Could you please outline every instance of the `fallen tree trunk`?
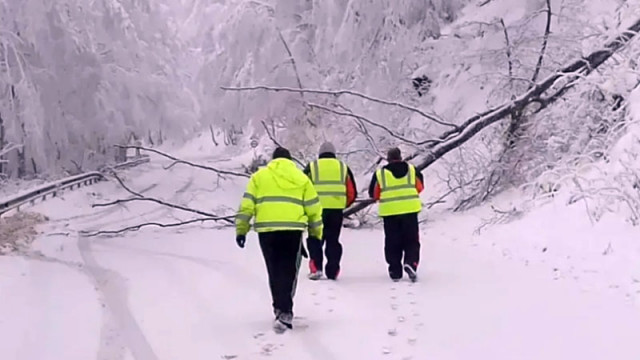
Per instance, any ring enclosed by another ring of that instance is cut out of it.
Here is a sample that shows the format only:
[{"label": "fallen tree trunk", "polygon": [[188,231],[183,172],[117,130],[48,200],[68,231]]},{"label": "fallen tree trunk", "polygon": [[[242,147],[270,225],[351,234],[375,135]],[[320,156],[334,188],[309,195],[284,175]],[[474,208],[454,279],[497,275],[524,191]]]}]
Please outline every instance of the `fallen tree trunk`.
[{"label": "fallen tree trunk", "polygon": [[[438,138],[444,141],[426,147],[424,151],[428,154],[418,153],[414,154],[412,158],[421,158],[416,166],[417,170],[423,170],[452,150],[462,145],[483,129],[507,117],[514,112],[523,112],[528,105],[535,104],[540,105],[536,112],[546,107],[558,99],[574,86],[577,81],[592,72],[605,62],[615,53],[623,47],[640,32],[640,19],[637,19],[630,27],[610,41],[604,44],[603,48],[592,52],[587,56],[573,62],[549,76],[524,94],[510,102],[469,118],[457,128],[444,133]],[[345,217],[352,215],[374,203],[373,199],[366,199],[343,211]],[[544,97],[545,93],[551,89],[557,82],[565,80],[563,84],[548,96]]]}]

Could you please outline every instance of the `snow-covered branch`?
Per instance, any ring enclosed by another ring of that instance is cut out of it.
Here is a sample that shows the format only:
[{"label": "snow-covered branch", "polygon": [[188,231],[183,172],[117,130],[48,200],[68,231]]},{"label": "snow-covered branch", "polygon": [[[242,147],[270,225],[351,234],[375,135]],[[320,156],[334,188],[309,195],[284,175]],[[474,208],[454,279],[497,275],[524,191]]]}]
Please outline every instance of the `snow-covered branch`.
[{"label": "snow-covered branch", "polygon": [[370,125],[383,130],[390,135],[395,138],[409,144],[416,146],[420,146],[437,143],[442,141],[438,139],[419,141],[412,140],[398,134],[392,130],[387,127],[365,117],[364,116],[345,111],[341,111],[334,109],[318,104],[312,103],[308,103],[307,105],[312,108],[316,108],[332,113],[336,115],[349,117],[360,120]]},{"label": "snow-covered branch", "polygon": [[547,14],[545,30],[542,44],[540,52],[534,72],[531,80],[534,84],[536,82],[541,69],[545,54],[551,30],[551,24],[552,16],[551,5],[550,0],[546,0],[546,14]]},{"label": "snow-covered branch", "polygon": [[126,227],[121,229],[113,230],[103,230],[91,232],[84,231],[80,231],[80,234],[85,237],[93,237],[103,235],[115,235],[131,231],[137,231],[144,227],[148,227],[152,226],[164,228],[167,228],[183,226],[195,223],[202,223],[206,222],[211,221],[217,222],[223,220],[230,220],[230,217],[224,217],[220,218],[212,217],[205,217],[172,223],[166,223],[148,222]]},{"label": "snow-covered branch", "polygon": [[279,92],[300,92],[317,94],[330,95],[338,97],[342,95],[350,95],[362,98],[369,101],[386,105],[398,107],[418,114],[425,118],[442,125],[454,128],[457,128],[457,125],[446,122],[436,115],[428,113],[415,107],[395,101],[391,101],[377,98],[354,91],[350,90],[333,90],[305,89],[298,89],[286,87],[279,87],[259,85],[258,86],[238,87],[232,87],[222,86],[221,89],[229,91],[252,91],[261,90]]},{"label": "snow-covered branch", "polygon": [[[548,91],[561,79],[568,80],[556,93],[564,94],[561,90],[573,84],[572,80],[580,79],[574,74],[589,74],[605,62],[617,51],[624,47],[640,30],[640,19],[637,19],[630,27],[610,41],[604,44],[602,48],[594,51],[585,57],[573,62],[552,74],[512,101],[471,117],[464,122],[457,130],[451,130],[442,134],[439,138],[444,141],[428,146],[424,153],[420,155],[421,159],[415,167],[419,170],[423,170],[452,150],[462,145],[483,129],[517,112],[521,112],[531,104],[540,101],[544,95]],[[371,205],[374,200],[369,200],[358,203],[344,212],[346,217]],[[559,96],[544,98],[547,104],[557,100]]]},{"label": "snow-covered branch", "polygon": [[4,148],[0,149],[0,157],[2,157],[8,154],[12,151],[21,149],[24,146],[21,144],[16,144],[8,143]]},{"label": "snow-covered branch", "polygon": [[229,175],[243,177],[249,177],[249,175],[243,173],[227,170],[223,170],[204,165],[193,163],[185,160],[179,159],[171,155],[165,153],[158,150],[145,147],[141,146],[130,145],[115,145],[115,147],[126,149],[137,149],[152,152],[167,158],[174,161],[170,166],[170,167],[176,164],[183,164],[202,169],[215,172],[220,175]]}]

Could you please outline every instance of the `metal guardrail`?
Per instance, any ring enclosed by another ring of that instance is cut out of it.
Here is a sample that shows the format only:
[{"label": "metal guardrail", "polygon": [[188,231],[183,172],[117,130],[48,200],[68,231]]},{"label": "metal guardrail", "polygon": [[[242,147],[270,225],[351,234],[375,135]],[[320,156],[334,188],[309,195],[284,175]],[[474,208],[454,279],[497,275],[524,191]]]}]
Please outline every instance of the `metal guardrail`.
[{"label": "metal guardrail", "polygon": [[[47,196],[56,197],[58,193],[64,190],[78,188],[84,185],[90,185],[106,179],[102,172],[96,171],[82,174],[66,178],[31,189],[5,199],[0,199],[0,215],[14,209],[19,210],[22,205],[29,204],[33,205],[37,199],[46,200]],[[112,166],[113,169],[122,169],[132,167],[150,161],[148,155],[144,155],[135,159]]]}]

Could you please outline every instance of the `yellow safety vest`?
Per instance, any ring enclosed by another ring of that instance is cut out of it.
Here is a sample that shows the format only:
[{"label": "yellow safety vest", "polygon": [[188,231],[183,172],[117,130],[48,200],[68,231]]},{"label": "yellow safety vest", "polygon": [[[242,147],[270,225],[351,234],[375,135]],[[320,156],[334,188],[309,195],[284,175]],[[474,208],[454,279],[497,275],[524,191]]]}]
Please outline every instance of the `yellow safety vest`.
[{"label": "yellow safety vest", "polygon": [[323,209],[343,209],[346,207],[347,197],[346,191],[347,167],[345,163],[337,159],[331,158],[322,158],[315,161],[310,164],[311,179],[319,196]]},{"label": "yellow safety vest", "polygon": [[274,159],[267,166],[252,174],[235,219],[237,234],[244,235],[249,231],[251,218],[255,215],[254,228],[258,233],[282,230],[308,230],[310,235],[321,239],[323,227],[322,220],[322,206],[315,190],[309,178],[288,159]]},{"label": "yellow safety vest", "polygon": [[389,170],[383,169],[377,170],[376,177],[381,191],[378,211],[380,216],[387,216],[405,214],[420,212],[422,208],[422,204],[416,186],[416,170],[414,166],[409,164],[409,170],[407,175],[399,179],[395,178]]}]

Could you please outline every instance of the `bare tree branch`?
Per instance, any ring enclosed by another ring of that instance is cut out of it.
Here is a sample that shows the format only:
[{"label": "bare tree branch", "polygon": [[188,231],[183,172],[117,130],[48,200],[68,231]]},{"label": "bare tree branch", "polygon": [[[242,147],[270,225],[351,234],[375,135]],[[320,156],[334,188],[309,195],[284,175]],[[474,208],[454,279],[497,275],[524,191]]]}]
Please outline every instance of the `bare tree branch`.
[{"label": "bare tree branch", "polygon": [[512,53],[512,49],[506,25],[505,24],[503,19],[501,17],[500,22],[504,33],[506,44],[506,52],[508,64],[508,73],[510,81],[509,80],[510,86],[512,85],[513,71]]},{"label": "bare tree branch", "polygon": [[285,87],[277,87],[258,85],[259,86],[239,87],[228,87],[222,86],[221,89],[229,91],[249,91],[262,90],[280,92],[299,92],[319,94],[329,95],[333,95],[337,97],[341,95],[350,95],[362,98],[374,102],[386,105],[398,107],[418,114],[426,118],[439,124],[457,129],[457,125],[446,122],[438,117],[437,115],[427,113],[419,109],[399,102],[380,99],[373,97],[351,90],[339,90],[333,91],[329,90],[307,89],[297,89]]},{"label": "bare tree branch", "polygon": [[[277,27],[278,34],[280,39],[283,44],[285,49],[289,56],[289,60],[294,70],[299,88],[303,90],[303,86],[300,78],[295,59],[280,29],[278,28]],[[304,100],[304,92],[302,91],[298,91],[302,99],[303,98]]]},{"label": "bare tree branch", "polygon": [[536,66],[534,73],[532,77],[532,82],[534,83],[536,82],[541,69],[546,50],[548,42],[549,35],[551,30],[551,24],[552,16],[550,0],[546,0],[547,10],[546,8],[547,18],[546,25],[542,45]]},{"label": "bare tree branch", "polygon": [[205,217],[179,222],[166,224],[154,222],[149,222],[127,227],[117,230],[104,230],[92,232],[80,231],[80,234],[85,237],[92,237],[102,235],[115,235],[126,232],[131,231],[137,231],[144,227],[153,226],[164,228],[176,227],[190,224],[199,222],[202,223],[207,221],[211,221],[230,220],[226,218]]},{"label": "bare tree branch", "polygon": [[[270,139],[276,146],[285,148],[284,147],[276,138],[275,135],[275,131],[274,129],[273,133],[270,131],[268,126],[264,120],[261,122],[267,134]],[[305,166],[301,161],[296,158],[292,156],[292,160],[299,164],[299,165],[304,167]]]},{"label": "bare tree branch", "polygon": [[[625,46],[640,30],[640,19],[637,19],[629,28],[610,41],[604,44],[603,48],[594,51],[585,57],[577,60],[552,74],[520,96],[509,102],[469,118],[456,130],[450,130],[444,133],[439,137],[443,141],[433,145],[428,145],[424,155],[416,167],[420,171],[426,168],[452,150],[463,144],[483,129],[507,117],[515,112],[522,111],[532,103],[541,101],[541,97],[560,80],[569,80],[554,95],[565,93],[567,87],[573,86],[574,81],[585,75],[590,73],[606,61],[616,52]],[[349,216],[365,208],[374,203],[374,199],[368,199],[358,203],[344,211],[344,216]],[[559,97],[543,98],[550,102],[560,98]]]},{"label": "bare tree branch", "polygon": [[426,144],[436,143],[442,140],[427,140],[419,142],[406,138],[396,133],[387,127],[380,124],[363,116],[355,114],[351,112],[346,112],[340,111],[326,107],[322,105],[311,103],[307,103],[308,107],[317,108],[335,114],[335,115],[351,117],[362,121],[375,127],[383,130],[393,137],[409,144],[417,146],[422,146]]},{"label": "bare tree branch", "polygon": [[174,160],[175,163],[168,167],[170,167],[177,163],[189,165],[198,168],[218,173],[220,175],[229,175],[243,177],[249,177],[249,175],[247,174],[226,170],[222,170],[218,169],[208,166],[194,163],[180,159],[160,151],[154,149],[148,148],[142,146],[128,145],[127,146],[121,145],[114,145],[115,147],[127,149],[136,149],[143,150],[155,153],[165,157],[169,159]]},{"label": "bare tree branch", "polygon": [[24,146],[21,144],[16,144],[8,143],[4,148],[0,149],[0,157],[4,156],[10,152],[14,150],[18,150],[22,148]]},{"label": "bare tree branch", "polygon": [[233,223],[230,217],[219,217],[214,214],[208,213],[204,211],[193,209],[180,205],[169,203],[162,200],[144,196],[128,187],[121,178],[114,173],[112,175],[126,191],[130,193],[135,196],[134,198],[120,199],[112,202],[106,203],[93,204],[92,207],[101,207],[115,205],[120,203],[124,203],[134,201],[143,201],[154,202],[161,205],[173,208],[187,212],[195,213],[201,215],[205,216],[209,218],[214,218],[228,222]]}]

